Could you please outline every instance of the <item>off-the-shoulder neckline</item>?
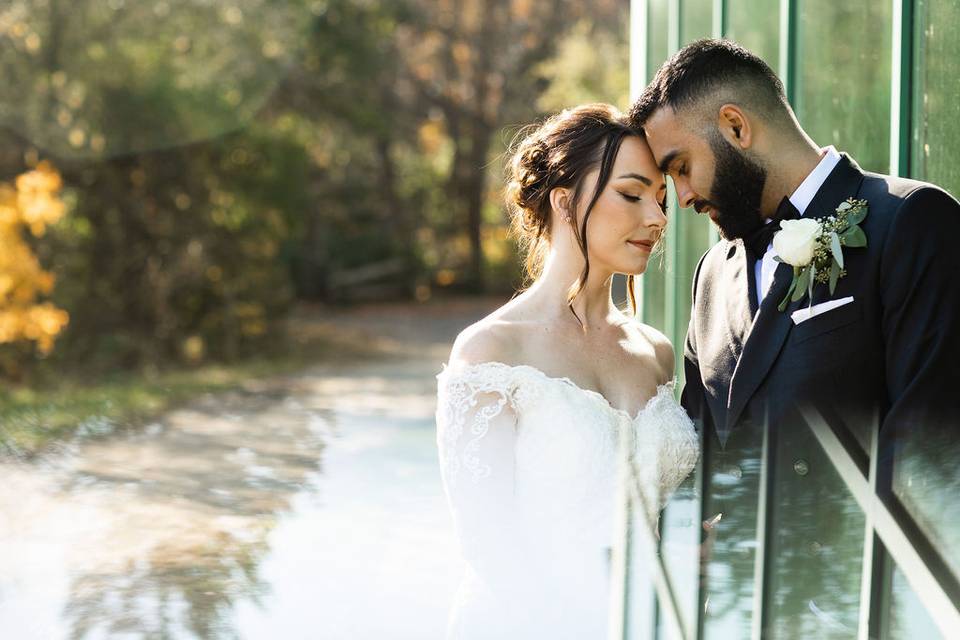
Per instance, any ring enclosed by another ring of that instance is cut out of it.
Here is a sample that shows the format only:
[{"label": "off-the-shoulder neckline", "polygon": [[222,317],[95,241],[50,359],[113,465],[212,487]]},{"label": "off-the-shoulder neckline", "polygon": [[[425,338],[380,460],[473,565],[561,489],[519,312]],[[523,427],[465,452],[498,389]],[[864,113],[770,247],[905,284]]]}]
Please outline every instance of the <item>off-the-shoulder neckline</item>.
[{"label": "off-the-shoulder neckline", "polygon": [[615,407],[610,402],[603,394],[595,390],[582,387],[567,376],[558,377],[549,375],[542,370],[532,365],[526,364],[510,364],[493,360],[473,363],[464,363],[449,367],[447,363],[442,363],[442,370],[437,374],[437,378],[449,372],[465,372],[470,370],[489,366],[496,368],[522,370],[530,371],[549,381],[568,384],[580,392],[599,401],[610,411],[618,415],[626,417],[632,421],[636,421],[650,409],[655,401],[667,392],[672,396],[676,383],[676,379],[657,385],[656,393],[649,398],[633,416],[627,410]]}]

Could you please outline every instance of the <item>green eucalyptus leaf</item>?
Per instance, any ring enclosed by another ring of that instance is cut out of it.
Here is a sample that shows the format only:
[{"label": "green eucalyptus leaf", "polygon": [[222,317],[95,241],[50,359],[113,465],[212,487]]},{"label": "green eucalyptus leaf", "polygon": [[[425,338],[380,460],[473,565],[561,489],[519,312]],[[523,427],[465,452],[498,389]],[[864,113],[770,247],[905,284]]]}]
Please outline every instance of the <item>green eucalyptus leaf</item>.
[{"label": "green eucalyptus leaf", "polygon": [[844,234],[844,239],[847,246],[852,247],[865,247],[867,244],[866,236],[859,226],[851,226]]},{"label": "green eucalyptus leaf", "polygon": [[812,306],[813,294],[813,287],[815,283],[816,272],[817,273],[815,264],[811,264],[810,269],[810,274],[808,283],[807,287],[807,291],[809,302],[809,306],[813,307]]},{"label": "green eucalyptus leaf", "polygon": [[868,212],[867,206],[861,206],[856,209],[848,215],[848,221],[850,225],[857,225],[864,220]]},{"label": "green eucalyptus leaf", "polygon": [[808,286],[810,279],[810,268],[804,268],[796,279],[796,286],[792,296],[792,300],[795,301],[801,300],[807,292]]},{"label": "green eucalyptus leaf", "polygon": [[834,260],[839,264],[840,268],[844,266],[842,250],[839,237],[837,233],[831,231],[830,236],[830,245]]},{"label": "green eucalyptus leaf", "polygon": [[837,281],[839,280],[841,269],[841,265],[836,262],[838,261],[832,261],[831,266],[830,273],[829,290],[831,295],[833,295],[836,287]]},{"label": "green eucalyptus leaf", "polygon": [[797,283],[797,278],[796,273],[793,279],[784,298],[778,306],[778,310],[782,312],[786,307],[790,298],[796,287]]}]

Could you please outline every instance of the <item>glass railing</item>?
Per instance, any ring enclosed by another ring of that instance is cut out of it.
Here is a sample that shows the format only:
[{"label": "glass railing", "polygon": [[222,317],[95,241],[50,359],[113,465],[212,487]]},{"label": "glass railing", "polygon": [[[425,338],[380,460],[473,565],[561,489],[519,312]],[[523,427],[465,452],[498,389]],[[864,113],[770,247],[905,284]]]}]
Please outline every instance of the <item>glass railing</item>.
[{"label": "glass railing", "polygon": [[[815,408],[801,410],[807,435],[816,446],[801,458],[794,457],[798,448],[771,425],[744,430],[722,450],[713,443],[713,434],[700,434],[704,452],[697,470],[671,499],[658,523],[649,521],[630,433],[621,441],[618,502],[620,510],[612,557],[613,595],[610,612],[610,639],[788,638],[797,637],[879,639],[951,638],[960,627],[960,578],[955,567],[960,495],[949,482],[937,485],[935,492],[918,481],[918,464],[946,447],[881,446],[879,427],[873,428],[866,443],[829,423]],[[814,490],[805,504],[790,486],[814,488],[812,474],[819,474],[819,487],[831,487],[828,495]],[[948,465],[942,470],[956,481],[956,467]],[[882,451],[912,452],[908,460]],[[931,516],[937,504],[939,517]]]}]

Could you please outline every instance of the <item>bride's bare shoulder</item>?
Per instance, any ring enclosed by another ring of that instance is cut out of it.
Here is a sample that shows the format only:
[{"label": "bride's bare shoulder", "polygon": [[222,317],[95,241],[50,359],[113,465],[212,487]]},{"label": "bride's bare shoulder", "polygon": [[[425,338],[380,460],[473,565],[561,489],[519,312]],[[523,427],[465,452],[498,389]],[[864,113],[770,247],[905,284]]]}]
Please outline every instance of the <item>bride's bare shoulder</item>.
[{"label": "bride's bare shoulder", "polygon": [[487,316],[463,329],[458,335],[452,347],[449,359],[450,363],[457,361],[468,364],[492,361],[510,363],[516,360],[520,355],[523,342],[522,332],[526,323],[515,307],[508,303]]},{"label": "bride's bare shoulder", "polygon": [[673,378],[675,363],[675,353],[673,345],[667,336],[657,329],[632,317],[629,321],[631,326],[635,327],[640,335],[642,340],[653,349],[657,361],[660,366],[663,376],[668,380]]}]

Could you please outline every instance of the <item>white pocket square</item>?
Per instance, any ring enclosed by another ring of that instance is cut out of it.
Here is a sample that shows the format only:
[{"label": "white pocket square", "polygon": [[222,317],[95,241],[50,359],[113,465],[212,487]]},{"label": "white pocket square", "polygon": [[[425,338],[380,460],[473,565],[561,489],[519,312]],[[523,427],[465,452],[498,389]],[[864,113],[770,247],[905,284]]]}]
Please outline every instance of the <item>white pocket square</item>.
[{"label": "white pocket square", "polygon": [[798,325],[803,322],[823,313],[853,302],[854,298],[851,296],[847,297],[828,301],[814,305],[811,307],[804,307],[792,312],[791,317],[795,324]]}]

